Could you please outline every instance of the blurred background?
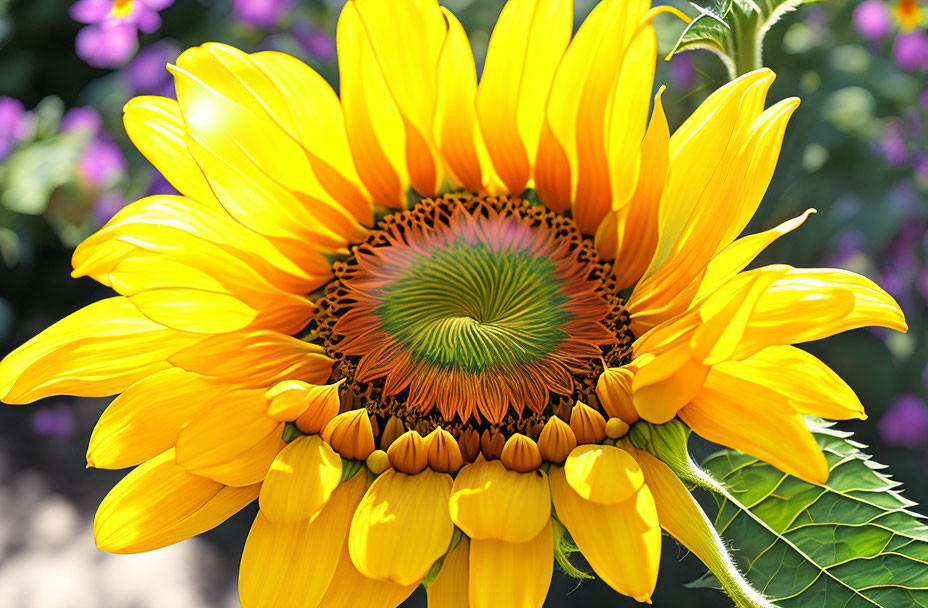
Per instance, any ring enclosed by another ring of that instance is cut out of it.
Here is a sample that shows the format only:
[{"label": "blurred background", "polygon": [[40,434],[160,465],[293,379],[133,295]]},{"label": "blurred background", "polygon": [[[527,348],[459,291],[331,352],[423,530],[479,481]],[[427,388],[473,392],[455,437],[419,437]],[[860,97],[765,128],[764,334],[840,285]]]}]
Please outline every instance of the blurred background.
[{"label": "blurred background", "polygon": [[[907,497],[928,504],[928,407],[925,403],[928,355],[926,336],[928,185],[928,33],[924,25],[900,19],[894,1],[836,1],[802,6],[777,24],[766,39],[764,63],[779,74],[770,99],[798,95],[803,101],[788,131],[777,174],[752,228],[765,230],[814,206],[819,211],[799,230],[775,243],[761,261],[854,269],[877,281],[899,300],[910,322],[909,335],[859,329],[810,346],[858,392],[871,417],[865,422],[842,423],[906,486]],[[275,48],[302,58],[337,86],[334,31],[341,3],[335,0],[142,0],[145,10],[117,24],[100,21],[115,0],[0,0],[0,357],[63,316],[108,293],[89,279],[69,279],[71,249],[126,203],[147,195],[173,190],[130,145],[121,126],[121,107],[135,94],[173,95],[173,86],[164,67],[186,47],[215,39],[249,51]],[[149,554],[116,557],[97,551],[92,541],[93,509],[123,473],[84,469],[87,439],[107,400],[54,398],[29,406],[4,406],[0,412],[0,606],[7,608],[181,608],[238,606],[235,588],[237,565],[255,507],[247,509],[211,533]],[[683,53],[658,67],[657,82],[669,85],[663,101],[673,129],[728,76],[720,61],[708,52]],[[654,606],[724,607],[731,604],[716,591],[683,587],[704,572],[698,561],[667,541]],[[598,581],[577,582],[556,573],[547,606],[636,606]],[[445,0],[469,31],[479,66],[503,0]],[[683,26],[670,17],[660,17],[661,50],[671,49]],[[595,1],[576,0],[577,25]],[[425,594],[420,588],[407,605],[425,606]]]}]

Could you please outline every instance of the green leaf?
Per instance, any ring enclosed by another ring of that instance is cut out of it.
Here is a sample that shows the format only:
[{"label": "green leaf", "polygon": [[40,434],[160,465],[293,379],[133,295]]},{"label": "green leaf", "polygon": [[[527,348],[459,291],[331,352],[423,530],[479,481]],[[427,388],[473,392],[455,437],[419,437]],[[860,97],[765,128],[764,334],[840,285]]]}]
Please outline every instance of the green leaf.
[{"label": "green leaf", "polygon": [[823,487],[798,480],[751,456],[728,450],[710,456],[703,464],[706,472],[720,483],[711,488],[719,506],[715,526],[733,548],[733,557],[748,580],[781,608],[809,607],[824,608],[903,608],[928,606],[928,531],[924,517],[907,509],[915,504],[901,496],[898,484],[880,471],[884,468],[859,451],[864,446],[819,420],[809,420],[809,425],[826,455],[831,469],[830,479]]},{"label": "green leaf", "polygon": [[690,3],[698,12],[684,31],[668,57],[680,52],[702,49],[715,53],[727,67],[732,78],[762,67],[762,53],[763,41],[770,28],[786,14],[804,4],[818,0],[709,0],[705,5]]}]

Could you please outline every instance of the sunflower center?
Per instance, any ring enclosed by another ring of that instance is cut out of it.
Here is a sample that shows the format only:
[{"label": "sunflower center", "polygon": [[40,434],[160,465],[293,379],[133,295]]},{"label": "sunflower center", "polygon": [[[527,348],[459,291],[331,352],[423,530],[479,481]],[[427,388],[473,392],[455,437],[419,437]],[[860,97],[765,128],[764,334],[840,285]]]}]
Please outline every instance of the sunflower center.
[{"label": "sunflower center", "polygon": [[546,420],[555,414],[565,419],[576,400],[595,403],[595,382],[605,365],[619,365],[627,355],[630,339],[626,313],[610,282],[611,269],[597,258],[593,244],[583,238],[571,220],[519,199],[449,195],[385,217],[365,242],[354,247],[348,260],[334,264],[336,278],[319,301],[314,333],[336,362],[332,380],[346,379],[342,389],[343,409],[367,408],[376,426],[384,429],[393,420],[424,435],[439,426],[455,434],[468,430],[535,435]]}]

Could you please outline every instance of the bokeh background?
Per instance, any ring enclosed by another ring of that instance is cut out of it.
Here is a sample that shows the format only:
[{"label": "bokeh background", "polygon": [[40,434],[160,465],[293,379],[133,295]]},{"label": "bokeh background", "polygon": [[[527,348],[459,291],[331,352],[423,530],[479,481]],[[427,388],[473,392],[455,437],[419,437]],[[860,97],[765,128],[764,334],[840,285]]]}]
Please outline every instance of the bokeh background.
[{"label": "bokeh background", "polygon": [[[765,43],[765,64],[779,73],[770,98],[798,96],[804,100],[788,131],[776,176],[752,228],[766,229],[813,206],[819,210],[803,227],[774,244],[761,261],[849,268],[875,279],[899,300],[912,327],[908,335],[859,329],[809,347],[838,371],[859,394],[871,417],[865,422],[842,423],[905,485],[908,497],[928,504],[928,407],[925,403],[928,355],[926,337],[928,185],[928,33],[923,26],[902,32],[887,1],[836,1],[802,6],[774,27]],[[134,94],[174,94],[165,66],[187,47],[215,39],[247,50],[276,49],[296,55],[317,69],[337,88],[334,30],[341,3],[337,0],[140,0],[146,8],[137,19],[116,24],[100,22],[101,6],[109,11],[111,0],[0,0],[0,356],[56,320],[107,293],[90,279],[69,279],[71,249],[126,203],[149,194],[171,192],[171,188],[130,145],[121,126],[121,108]],[[254,506],[212,532],[169,548],[138,556],[111,556],[95,550],[91,530],[93,510],[122,472],[85,470],[85,449],[91,430],[107,400],[54,398],[29,406],[4,406],[0,411],[0,606],[7,608],[155,608],[236,607],[235,574]],[[721,62],[708,52],[682,54],[659,66],[657,82],[669,85],[663,100],[673,129],[727,76]],[[683,587],[704,572],[698,561],[667,541],[654,605],[661,607],[721,607],[731,605],[716,591]],[[597,581],[579,582],[557,574],[546,606],[633,606]],[[503,0],[445,0],[469,31],[479,66]],[[660,17],[661,49],[669,51],[683,26],[670,17]],[[578,25],[595,0],[576,0]],[[421,588],[407,605],[425,606]]]}]

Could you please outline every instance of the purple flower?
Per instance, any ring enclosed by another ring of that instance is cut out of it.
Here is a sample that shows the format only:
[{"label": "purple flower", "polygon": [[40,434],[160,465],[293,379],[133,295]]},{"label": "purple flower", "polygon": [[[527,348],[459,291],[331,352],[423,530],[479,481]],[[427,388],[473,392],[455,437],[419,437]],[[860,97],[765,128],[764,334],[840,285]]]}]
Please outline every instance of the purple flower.
[{"label": "purple flower", "polygon": [[676,87],[682,89],[690,89],[696,85],[696,71],[688,54],[680,54],[672,57],[668,64],[668,74],[670,82]]},{"label": "purple flower", "polygon": [[294,0],[234,0],[233,6],[235,15],[238,20],[251,26],[269,29],[275,27],[279,21],[294,4]]},{"label": "purple flower", "polygon": [[882,150],[883,155],[887,163],[892,166],[900,166],[905,164],[908,160],[908,156],[905,135],[905,130],[901,122],[897,120],[892,120],[886,124],[883,135]]},{"label": "purple flower", "polygon": [[0,161],[7,157],[20,141],[24,140],[29,135],[29,115],[20,101],[14,98],[2,96],[0,100]]},{"label": "purple flower", "polygon": [[127,162],[119,146],[105,133],[100,133],[86,145],[82,153],[78,166],[80,175],[94,186],[99,187],[104,187],[116,181],[127,170]]},{"label": "purple flower", "polygon": [[924,88],[919,95],[919,105],[923,111],[928,112],[928,88]]},{"label": "purple flower", "polygon": [[152,177],[146,192],[148,196],[163,195],[177,195],[178,191],[167,181],[161,173],[156,170],[152,172]]},{"label": "purple flower", "polygon": [[161,22],[158,12],[171,5],[174,0],[78,0],[70,8],[69,12],[74,21],[89,24],[78,33],[76,41],[77,54],[89,64],[95,67],[107,68],[122,65],[136,53],[138,42],[138,29],[148,34],[157,30]]},{"label": "purple flower", "polygon": [[61,122],[60,130],[65,133],[81,130],[94,136],[102,129],[102,120],[99,114],[94,108],[87,106],[70,108],[64,115]]},{"label": "purple flower", "polygon": [[894,400],[890,407],[881,417],[878,424],[880,435],[887,444],[902,446],[915,449],[922,446],[928,438],[928,406],[914,394],[900,394]]},{"label": "purple flower", "polygon": [[94,202],[94,216],[99,226],[103,226],[119,211],[125,206],[126,202],[122,194],[115,192],[109,192],[100,195]]},{"label": "purple flower", "polygon": [[166,64],[175,61],[180,54],[181,50],[177,44],[169,40],[161,40],[143,49],[131,62],[126,69],[125,76],[126,81],[134,94],[152,94],[170,97],[174,97],[174,88],[173,79],[166,69]]},{"label": "purple flower", "polygon": [[853,13],[853,22],[856,28],[862,37],[867,40],[880,40],[884,38],[889,34],[891,27],[891,17],[889,12],[884,4],[881,0],[865,0],[856,7]]},{"label": "purple flower", "polygon": [[907,72],[922,71],[928,71],[928,33],[922,30],[917,30],[910,33],[898,35],[894,42],[892,52],[893,60],[899,68]]},{"label": "purple flower", "polygon": [[335,42],[329,34],[314,24],[300,23],[293,26],[292,34],[297,41],[306,51],[311,56],[322,62],[329,62],[334,61],[336,54],[336,49]]},{"label": "purple flower", "polygon": [[67,437],[73,434],[75,429],[75,419],[71,409],[66,405],[62,404],[58,404],[50,407],[40,407],[32,414],[31,421],[32,427],[35,432],[40,435],[60,438]]},{"label": "purple flower", "polygon": [[107,26],[90,25],[80,30],[76,38],[76,54],[94,68],[110,68],[122,65],[136,52],[138,44],[136,27],[128,23],[117,23]]},{"label": "purple flower", "polygon": [[827,259],[826,264],[831,267],[846,268],[854,258],[861,254],[864,244],[864,235],[860,232],[855,230],[851,230],[846,232],[842,235],[833,251]]}]

